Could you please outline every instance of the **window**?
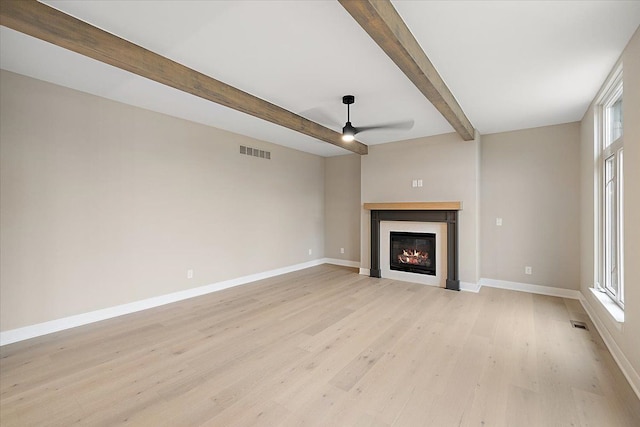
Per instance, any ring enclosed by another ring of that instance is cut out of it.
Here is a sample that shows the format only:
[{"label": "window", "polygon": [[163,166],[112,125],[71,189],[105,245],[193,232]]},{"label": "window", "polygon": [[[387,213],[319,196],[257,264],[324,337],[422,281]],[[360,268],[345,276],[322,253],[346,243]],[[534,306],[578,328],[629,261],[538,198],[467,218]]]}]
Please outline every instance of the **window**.
[{"label": "window", "polygon": [[623,236],[624,224],[623,211],[624,193],[623,170],[623,94],[622,69],[619,68],[605,87],[603,94],[596,110],[597,118],[597,129],[595,142],[598,207],[596,218],[596,224],[598,231],[596,248],[597,258],[596,286],[601,292],[605,292],[619,307],[624,308],[624,253]]}]

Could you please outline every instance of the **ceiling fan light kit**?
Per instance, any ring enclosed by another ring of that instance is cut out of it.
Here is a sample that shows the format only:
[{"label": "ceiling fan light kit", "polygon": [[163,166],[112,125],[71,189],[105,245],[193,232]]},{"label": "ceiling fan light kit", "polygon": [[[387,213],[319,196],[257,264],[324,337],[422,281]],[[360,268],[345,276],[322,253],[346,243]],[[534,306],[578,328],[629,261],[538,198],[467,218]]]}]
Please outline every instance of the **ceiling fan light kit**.
[{"label": "ceiling fan light kit", "polygon": [[348,128],[346,126],[343,128],[343,132],[342,139],[344,142],[351,142],[355,140],[355,136],[352,131],[346,130],[344,129]]}]

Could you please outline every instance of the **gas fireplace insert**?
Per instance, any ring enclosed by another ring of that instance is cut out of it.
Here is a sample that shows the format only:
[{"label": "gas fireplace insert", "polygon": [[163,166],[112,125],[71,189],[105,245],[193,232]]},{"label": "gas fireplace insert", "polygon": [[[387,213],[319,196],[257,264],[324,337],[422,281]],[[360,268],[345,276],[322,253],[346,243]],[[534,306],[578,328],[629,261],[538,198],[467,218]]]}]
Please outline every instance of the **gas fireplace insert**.
[{"label": "gas fireplace insert", "polygon": [[393,230],[390,234],[390,269],[392,270],[431,275],[436,275],[436,233],[395,232]]}]

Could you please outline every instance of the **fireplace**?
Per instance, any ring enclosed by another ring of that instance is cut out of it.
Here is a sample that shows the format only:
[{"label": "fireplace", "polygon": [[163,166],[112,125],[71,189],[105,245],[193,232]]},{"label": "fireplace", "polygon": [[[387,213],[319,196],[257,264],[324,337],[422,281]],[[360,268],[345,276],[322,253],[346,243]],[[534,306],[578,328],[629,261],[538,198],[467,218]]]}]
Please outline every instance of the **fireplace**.
[{"label": "fireplace", "polygon": [[460,290],[460,282],[458,274],[458,211],[462,209],[461,202],[401,202],[397,203],[365,203],[364,208],[370,211],[371,231],[370,237],[371,251],[371,261],[370,276],[381,278],[380,255],[380,221],[437,222],[446,224],[446,255],[446,270],[436,274],[445,274],[446,279],[445,288],[451,290]]},{"label": "fireplace", "polygon": [[390,269],[393,270],[432,275],[436,276],[436,237],[435,233],[426,233],[404,232],[392,231],[390,234]]}]

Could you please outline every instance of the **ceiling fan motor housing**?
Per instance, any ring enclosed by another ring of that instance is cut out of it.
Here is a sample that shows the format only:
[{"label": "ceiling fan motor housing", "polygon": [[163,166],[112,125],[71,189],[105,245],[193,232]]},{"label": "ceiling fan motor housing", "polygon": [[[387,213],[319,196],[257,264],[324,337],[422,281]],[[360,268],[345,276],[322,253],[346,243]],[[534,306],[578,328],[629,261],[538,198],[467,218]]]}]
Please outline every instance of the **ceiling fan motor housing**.
[{"label": "ceiling fan motor housing", "polygon": [[352,126],[351,122],[347,122],[343,128],[343,134],[347,134],[354,135],[357,133],[357,129],[356,128]]}]

